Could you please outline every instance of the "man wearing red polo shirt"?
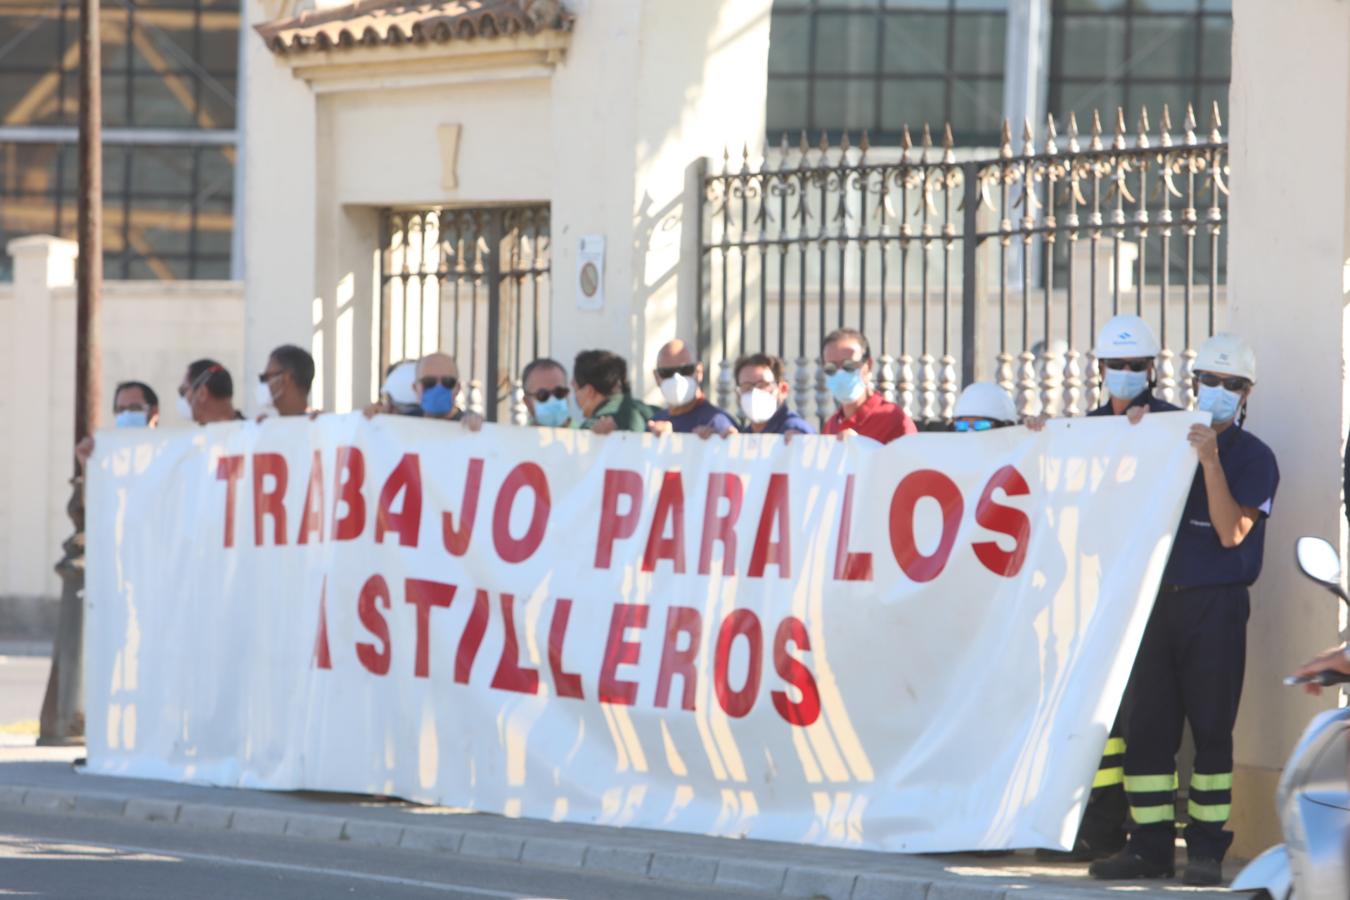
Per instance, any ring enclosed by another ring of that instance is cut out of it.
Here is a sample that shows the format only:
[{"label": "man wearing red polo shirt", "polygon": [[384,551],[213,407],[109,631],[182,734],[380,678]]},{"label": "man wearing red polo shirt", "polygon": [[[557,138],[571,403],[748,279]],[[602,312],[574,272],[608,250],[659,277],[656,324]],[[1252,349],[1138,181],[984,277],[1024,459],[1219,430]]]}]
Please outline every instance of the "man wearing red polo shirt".
[{"label": "man wearing red polo shirt", "polygon": [[839,409],[826,420],[822,434],[844,436],[856,434],[871,438],[884,444],[917,431],[915,423],[902,408],[885,400],[874,388],[872,365],[868,340],[858,330],[842,328],[830,333],[825,339],[822,349],[823,366],[829,391],[839,405]]}]

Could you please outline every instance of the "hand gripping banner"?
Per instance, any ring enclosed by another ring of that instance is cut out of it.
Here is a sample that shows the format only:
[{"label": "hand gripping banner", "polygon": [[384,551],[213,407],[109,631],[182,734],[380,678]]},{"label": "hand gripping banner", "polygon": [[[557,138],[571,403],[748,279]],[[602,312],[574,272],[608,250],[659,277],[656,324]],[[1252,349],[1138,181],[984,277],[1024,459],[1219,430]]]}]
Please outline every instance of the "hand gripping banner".
[{"label": "hand gripping banner", "polygon": [[883,447],[864,439],[615,435],[486,426],[477,435],[445,422],[351,415],[170,430],[122,429],[100,433],[88,480],[87,690],[89,770],[102,773],[246,787],[377,793],[507,815],[907,852],[1069,845],[1127,679],[1197,463],[1185,433],[1202,415],[1169,412],[1129,425],[1123,418],[1052,421],[1040,435],[1019,427],[975,434],[920,434]]}]

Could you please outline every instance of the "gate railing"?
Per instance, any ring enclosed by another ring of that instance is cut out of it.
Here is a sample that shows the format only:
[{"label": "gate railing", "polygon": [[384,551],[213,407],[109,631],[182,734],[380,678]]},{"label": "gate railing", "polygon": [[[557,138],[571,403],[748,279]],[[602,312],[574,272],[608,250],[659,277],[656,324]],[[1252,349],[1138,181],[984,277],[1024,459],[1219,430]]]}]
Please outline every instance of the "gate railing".
[{"label": "gate railing", "polygon": [[898,150],[850,145],[847,134],[838,146],[783,143],[755,166],[744,151],[738,164],[724,154],[722,172],[704,175],[699,348],[714,375],[718,402],[732,403],[732,364],[737,355],[764,350],[788,362],[798,409],[823,417],[833,409],[819,361],[820,340],[836,326],[852,326],[870,336],[878,388],[920,421],[949,421],[962,383],[993,378],[1013,396],[1020,412],[1076,415],[1100,403],[1103,389],[1091,348],[1098,326],[1116,312],[1138,312],[1154,325],[1164,348],[1157,361],[1157,393],[1184,406],[1193,402],[1190,373],[1196,343],[1213,332],[1226,302],[1221,235],[1226,213],[1227,152],[1215,106],[1206,135],[1200,135],[1191,108],[1178,135],[1164,106],[1156,134],[1144,110],[1133,133],[1118,109],[1113,134],[1105,134],[1097,113],[1084,137],[1072,115],[1062,137],[1051,117],[1038,147],[1028,124],[1018,153],[1006,122],[997,156],[960,151],[947,128],[938,147],[926,126],[916,148],[907,131]]},{"label": "gate railing", "polygon": [[439,350],[455,357],[465,393],[465,407],[491,420],[524,423],[526,416],[520,373],[526,363],[546,353],[549,345],[550,247],[548,205],[386,211],[383,216],[380,309],[380,373],[392,364]]}]

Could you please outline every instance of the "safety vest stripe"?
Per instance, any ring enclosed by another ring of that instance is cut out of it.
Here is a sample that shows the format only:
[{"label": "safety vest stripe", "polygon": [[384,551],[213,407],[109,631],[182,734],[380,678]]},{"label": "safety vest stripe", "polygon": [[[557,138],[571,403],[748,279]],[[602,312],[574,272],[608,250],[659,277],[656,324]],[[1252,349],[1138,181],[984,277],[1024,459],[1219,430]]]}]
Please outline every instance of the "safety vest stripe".
[{"label": "safety vest stripe", "polygon": [[1190,801],[1188,805],[1188,811],[1191,818],[1197,821],[1212,823],[1222,823],[1227,821],[1231,811],[1231,805],[1225,804],[1208,805]]},{"label": "safety vest stripe", "polygon": [[1124,776],[1122,767],[1113,767],[1115,768],[1100,769],[1096,772],[1093,783],[1093,789],[1108,787],[1122,784]]},{"label": "safety vest stripe", "polygon": [[1139,807],[1130,806],[1130,812],[1136,823],[1144,825],[1173,821],[1175,813],[1174,806],[1170,804],[1163,804],[1155,806]]},{"label": "safety vest stripe", "polygon": [[1231,790],[1233,783],[1233,774],[1229,773],[1207,774],[1196,773],[1192,775],[1190,783],[1195,790],[1210,791]]},{"label": "safety vest stripe", "polygon": [[1176,772],[1169,775],[1139,775],[1131,776],[1127,774],[1124,777],[1125,790],[1134,793],[1143,793],[1169,791],[1176,791],[1178,784]]},{"label": "safety vest stripe", "polygon": [[1123,738],[1116,737],[1108,739],[1103,754],[1105,756],[1123,755],[1126,751],[1126,744]]}]

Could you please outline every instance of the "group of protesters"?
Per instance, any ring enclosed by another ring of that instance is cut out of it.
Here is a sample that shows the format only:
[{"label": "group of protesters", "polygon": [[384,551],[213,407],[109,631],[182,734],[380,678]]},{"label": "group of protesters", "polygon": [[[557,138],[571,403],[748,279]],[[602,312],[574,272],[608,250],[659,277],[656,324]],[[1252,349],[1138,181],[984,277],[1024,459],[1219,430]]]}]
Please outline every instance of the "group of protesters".
[{"label": "group of protesters", "polygon": [[[1176,764],[1184,721],[1191,725],[1196,753],[1189,789],[1186,884],[1215,885],[1232,836],[1226,829],[1232,790],[1232,733],[1242,686],[1250,587],[1261,570],[1265,520],[1271,510],[1280,474],[1272,451],[1242,427],[1256,376],[1255,353],[1241,337],[1220,334],[1200,346],[1192,369],[1198,409],[1211,413],[1210,425],[1195,424],[1188,434],[1199,464],[1119,716],[1096,779],[1075,848],[1059,858],[1092,862],[1092,875],[1109,880],[1174,875]],[[817,433],[811,423],[791,409],[782,359],[762,353],[744,356],[733,364],[737,409],[722,410],[704,395],[704,364],[685,341],[674,340],[662,346],[651,369],[666,405],[655,408],[633,395],[627,360],[605,349],[584,350],[575,356],[570,370],[551,357],[532,360],[520,375],[532,426],[585,429],[599,435],[615,432],[691,433],[704,438],[746,433],[792,436]],[[870,343],[859,330],[841,328],[824,337],[820,351],[825,384],[838,407],[819,428],[822,434],[887,443],[918,432],[910,415],[876,389]],[[1089,416],[1124,416],[1136,424],[1144,415],[1179,409],[1153,394],[1155,360],[1162,350],[1147,323],[1137,316],[1117,316],[1104,325],[1094,349],[1106,401]],[[437,352],[390,367],[377,401],[365,409],[366,416],[401,415],[461,422],[469,430],[480,430],[483,417],[465,407],[466,390],[454,357]],[[309,399],[316,365],[306,350],[286,344],[272,351],[254,389],[263,416],[316,416]],[[199,425],[240,420],[230,373],[214,359],[200,359],[187,366],[178,389],[178,411]],[[1003,387],[987,382],[968,385],[957,400],[950,431],[967,433],[1025,426],[1029,431],[1045,431],[1046,417],[1021,418]],[[160,402],[150,386],[131,380],[118,385],[112,406],[118,426],[155,426]],[[92,441],[77,449],[86,460]],[[1102,523],[1107,528],[1128,528],[1128,523]]]}]

